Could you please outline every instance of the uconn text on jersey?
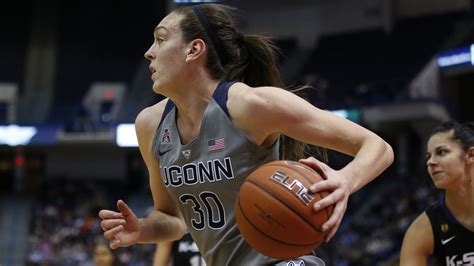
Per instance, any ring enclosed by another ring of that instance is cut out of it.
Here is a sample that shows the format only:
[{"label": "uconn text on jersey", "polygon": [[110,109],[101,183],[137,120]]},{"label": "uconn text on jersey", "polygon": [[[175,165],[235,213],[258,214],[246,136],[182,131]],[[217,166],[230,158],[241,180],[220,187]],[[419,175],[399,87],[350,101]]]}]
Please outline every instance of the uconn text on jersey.
[{"label": "uconn text on jersey", "polygon": [[220,181],[224,179],[233,179],[234,177],[231,160],[229,157],[222,159],[216,159],[205,161],[189,163],[181,166],[180,165],[162,166],[161,171],[165,187],[171,186],[178,187],[183,185],[194,185],[200,183]]}]

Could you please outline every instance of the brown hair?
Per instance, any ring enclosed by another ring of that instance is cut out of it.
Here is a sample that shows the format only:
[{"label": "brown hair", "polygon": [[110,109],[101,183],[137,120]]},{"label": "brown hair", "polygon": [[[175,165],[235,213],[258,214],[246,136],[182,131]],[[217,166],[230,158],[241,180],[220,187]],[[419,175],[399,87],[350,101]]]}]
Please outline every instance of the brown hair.
[{"label": "brown hair", "polygon": [[468,121],[464,123],[460,123],[456,121],[446,121],[435,127],[430,136],[432,136],[438,133],[443,133],[447,132],[452,131],[452,139],[459,142],[462,146],[465,153],[472,147],[474,147],[474,122]]},{"label": "brown hair", "polygon": [[[180,24],[184,42],[189,42],[197,38],[202,39],[208,45],[208,51],[206,61],[206,66],[212,78],[219,80],[238,81],[243,82],[252,87],[265,86],[272,86],[284,88],[280,72],[278,66],[278,49],[268,37],[257,35],[243,35],[237,29],[236,24],[231,14],[236,13],[237,9],[225,5],[215,4],[202,4],[194,7],[188,6],[180,6],[173,11],[184,16]],[[309,151],[308,145],[290,138],[286,136],[282,135],[280,150],[281,159],[293,160],[297,160],[306,156],[306,152]],[[201,15],[196,13],[197,8],[200,14],[202,12],[209,25],[203,25]],[[216,40],[219,49],[223,48],[224,56],[221,51],[216,51]],[[293,87],[293,89],[300,90],[309,86]],[[323,159],[327,161],[327,156],[323,153]],[[212,39],[215,36],[217,40]]]}]

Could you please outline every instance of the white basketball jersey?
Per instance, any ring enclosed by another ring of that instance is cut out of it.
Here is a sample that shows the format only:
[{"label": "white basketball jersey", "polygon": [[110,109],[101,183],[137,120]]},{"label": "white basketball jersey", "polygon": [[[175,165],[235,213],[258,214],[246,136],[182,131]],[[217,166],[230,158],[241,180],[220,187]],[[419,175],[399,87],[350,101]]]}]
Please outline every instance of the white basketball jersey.
[{"label": "white basketball jersey", "polygon": [[[154,156],[159,159],[163,182],[171,196],[179,207],[183,215],[189,231],[206,261],[207,265],[250,265],[279,264],[280,260],[267,257],[252,249],[244,240],[237,227],[234,210],[238,192],[246,177],[259,166],[268,162],[278,159],[279,141],[269,148],[262,149],[247,138],[231,120],[228,114],[226,106],[228,90],[233,83],[224,82],[219,85],[205,110],[200,131],[197,137],[189,143],[182,145],[176,124],[177,109],[169,99],[154,139],[153,146]],[[306,263],[302,259],[303,265],[324,265],[321,260],[313,256],[304,256]]]}]

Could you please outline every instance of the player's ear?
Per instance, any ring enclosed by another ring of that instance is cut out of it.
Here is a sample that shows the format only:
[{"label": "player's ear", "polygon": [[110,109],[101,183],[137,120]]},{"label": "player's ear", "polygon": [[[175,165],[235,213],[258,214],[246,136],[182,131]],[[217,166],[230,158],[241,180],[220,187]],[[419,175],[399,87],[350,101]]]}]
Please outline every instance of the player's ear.
[{"label": "player's ear", "polygon": [[473,164],[474,164],[474,147],[471,147],[467,150],[466,154],[467,158],[467,162]]},{"label": "player's ear", "polygon": [[201,39],[196,39],[192,41],[188,45],[186,57],[186,61],[192,61],[202,57],[205,56],[206,47],[206,43]]}]

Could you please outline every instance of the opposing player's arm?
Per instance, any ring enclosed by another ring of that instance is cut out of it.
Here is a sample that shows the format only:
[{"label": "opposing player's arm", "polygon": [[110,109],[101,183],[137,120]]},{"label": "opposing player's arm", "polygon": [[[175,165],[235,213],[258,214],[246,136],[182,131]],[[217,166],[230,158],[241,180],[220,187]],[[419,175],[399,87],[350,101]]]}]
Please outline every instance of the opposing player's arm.
[{"label": "opposing player's arm", "polygon": [[350,121],[323,110],[317,108],[305,100],[288,91],[273,87],[267,87],[251,88],[241,83],[236,83],[231,88],[229,95],[228,107],[232,117],[243,131],[256,143],[260,145],[270,143],[276,139],[280,133],[303,142],[335,150],[356,157],[348,165],[341,170],[343,175],[351,178],[351,192],[354,192],[380,174],[393,160],[393,153],[391,147],[374,133]]},{"label": "opposing player's arm", "polygon": [[433,253],[434,247],[434,239],[431,224],[428,217],[424,211],[409,227],[404,237],[403,243],[401,248],[400,261],[400,265],[412,266],[427,265],[429,256]]},{"label": "opposing player's arm", "polygon": [[153,139],[165,107],[167,98],[156,105],[149,107],[140,112],[135,121],[135,127],[140,150],[142,156],[148,169],[150,186],[152,194],[155,210],[146,218],[140,219],[141,229],[139,242],[148,243],[167,241],[179,239],[186,231],[186,227],[178,208],[168,193],[162,181],[159,163],[155,158],[152,152],[152,145]]}]

